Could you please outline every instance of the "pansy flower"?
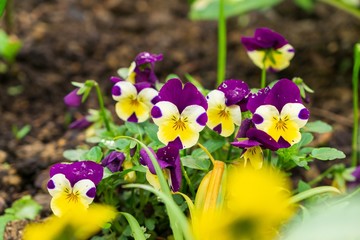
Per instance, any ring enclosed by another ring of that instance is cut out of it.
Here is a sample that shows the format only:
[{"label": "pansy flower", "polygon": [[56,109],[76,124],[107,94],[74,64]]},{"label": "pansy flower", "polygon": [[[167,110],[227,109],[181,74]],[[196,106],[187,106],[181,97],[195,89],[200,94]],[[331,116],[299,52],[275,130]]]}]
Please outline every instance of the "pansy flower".
[{"label": "pansy flower", "polygon": [[[152,54],[148,52],[141,52],[136,56],[135,61],[131,63],[130,67],[128,69],[127,75],[124,80],[133,83],[133,84],[145,82],[150,83],[153,87],[158,81],[158,79],[154,71],[155,62],[161,61],[163,59],[163,55],[161,54]],[[122,80],[121,78],[117,77],[111,77],[110,80],[115,83]]]},{"label": "pansy flower", "polygon": [[76,88],[64,97],[64,102],[67,106],[72,107],[79,107],[81,105],[82,99],[82,95],[80,94],[78,94],[79,88]]},{"label": "pansy flower", "polygon": [[267,28],[259,28],[255,30],[254,37],[242,37],[241,40],[242,43],[245,47],[250,58],[254,63],[257,66],[262,69],[264,68],[268,70],[279,71],[289,66],[290,62],[294,55],[295,50],[282,35]]},{"label": "pansy flower", "polygon": [[117,172],[121,170],[121,167],[125,160],[125,155],[123,152],[113,151],[107,155],[101,162],[101,164],[103,167],[107,167],[112,173]]},{"label": "pansy flower", "polygon": [[250,90],[245,82],[238,80],[226,80],[217,89],[210,92],[207,96],[208,108],[207,113],[208,119],[207,126],[217,132],[222,136],[227,137],[233,133],[235,129],[235,125],[241,125],[241,108],[238,104],[245,99],[248,94],[249,94]]},{"label": "pansy flower", "polygon": [[69,125],[69,128],[72,129],[85,129],[91,126],[92,124],[92,122],[88,120],[86,116],[82,117],[80,119],[76,120]]},{"label": "pansy flower", "polygon": [[115,108],[116,112],[120,119],[124,121],[135,122],[143,122],[147,120],[150,116],[150,111],[153,106],[157,101],[158,97],[158,92],[154,89],[150,87],[143,84],[137,84],[133,85],[132,83],[124,81],[120,81],[115,84],[112,89],[112,93],[113,99],[117,101]]},{"label": "pansy flower", "polygon": [[[181,170],[181,164],[180,160],[179,149],[175,147],[170,146],[166,146],[157,150],[156,155],[153,149],[149,148],[153,155],[157,160],[159,164],[162,169],[167,170],[165,174],[169,175],[169,184],[174,192],[176,192],[180,189],[182,177]],[[156,181],[156,177],[151,175],[156,175],[155,169],[150,158],[145,149],[140,149],[140,163],[147,166],[151,174],[147,173],[147,178],[150,184],[155,185],[159,185]]]},{"label": "pansy flower", "polygon": [[179,149],[189,148],[193,146],[197,143],[199,136],[199,132],[205,127],[207,120],[207,116],[206,112],[208,105],[206,99],[192,83],[187,83],[183,86],[181,81],[178,79],[172,79],[166,82],[159,92],[159,102],[155,104],[151,111],[151,115],[155,124],[159,126],[159,129],[157,135],[160,141],[166,145],[171,145],[175,146]]},{"label": "pansy flower", "polygon": [[259,169],[262,167],[264,158],[262,148],[271,149],[269,150],[275,151],[280,148],[279,144],[270,136],[265,132],[252,127],[252,123],[251,119],[244,119],[242,123],[238,133],[236,137],[239,140],[231,143],[231,144],[237,147],[244,149],[242,156],[245,161],[245,166],[249,161],[251,165],[254,169]]},{"label": "pansy flower", "polygon": [[299,142],[301,138],[301,135],[299,129],[307,123],[310,114],[308,109],[301,103],[301,98],[299,88],[291,81],[287,79],[281,79],[271,89],[267,88],[261,90],[256,94],[250,95],[247,107],[253,114],[252,120],[256,128],[265,132],[269,135],[283,147],[287,147],[288,144],[292,145]]},{"label": "pansy flower", "polygon": [[96,193],[96,186],[101,180],[103,176],[103,167],[95,162],[89,161],[79,161],[81,162],[67,163],[59,163],[52,166],[50,170],[50,179],[47,185],[48,190],[51,196],[53,197],[51,201],[51,209],[56,216],[61,216],[74,209],[87,209],[89,205],[95,197]]}]

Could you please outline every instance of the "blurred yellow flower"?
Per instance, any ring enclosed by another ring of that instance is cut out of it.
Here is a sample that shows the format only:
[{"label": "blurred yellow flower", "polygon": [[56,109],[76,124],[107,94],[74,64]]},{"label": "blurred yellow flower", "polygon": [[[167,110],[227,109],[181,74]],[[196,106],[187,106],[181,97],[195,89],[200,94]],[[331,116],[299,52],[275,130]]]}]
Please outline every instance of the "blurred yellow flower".
[{"label": "blurred yellow flower", "polygon": [[23,240],[44,240],[67,239],[71,239],[78,240],[87,239],[92,236],[97,232],[108,222],[112,221],[116,216],[116,211],[113,207],[97,204],[92,204],[87,210],[79,209],[66,214],[60,217],[52,216],[43,222],[30,224],[24,230]]},{"label": "blurred yellow flower", "polygon": [[217,207],[203,211],[196,209],[194,216],[192,220],[194,234],[197,240],[208,240],[212,239],[221,240],[267,240],[274,239],[278,234],[280,228],[293,214],[295,210],[295,206],[290,203],[290,193],[288,180],[280,173],[275,170],[264,167],[260,170],[256,170],[250,167],[236,167],[229,168],[226,180],[223,186],[225,189],[224,201],[221,208]]}]

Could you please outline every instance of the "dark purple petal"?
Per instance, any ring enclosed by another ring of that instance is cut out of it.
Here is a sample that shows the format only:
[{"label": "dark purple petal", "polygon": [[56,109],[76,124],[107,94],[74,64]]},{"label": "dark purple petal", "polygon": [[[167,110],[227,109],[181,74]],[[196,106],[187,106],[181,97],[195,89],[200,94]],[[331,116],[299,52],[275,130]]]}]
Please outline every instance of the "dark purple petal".
[{"label": "dark purple petal", "polygon": [[134,113],[126,120],[129,122],[136,122],[137,124],[138,120],[138,119],[135,113]]},{"label": "dark purple petal", "polygon": [[283,137],[280,137],[278,141],[279,147],[280,148],[288,148],[292,145],[286,141]]},{"label": "dark purple petal", "polygon": [[[147,153],[145,149],[141,149],[140,152],[140,157],[139,162],[143,165],[147,166],[152,174],[156,174],[156,172],[153,164],[150,157]],[[155,157],[161,168],[165,168],[171,165],[163,159],[159,158],[157,154],[155,154],[154,150],[151,148],[149,148],[151,152],[152,152],[154,157]]]},{"label": "dark purple petal", "polygon": [[222,124],[220,124],[216,126],[213,128],[214,131],[220,134],[222,130]]},{"label": "dark purple petal", "polygon": [[240,80],[236,80],[230,79],[232,80],[225,80],[217,89],[223,92],[224,92],[226,100],[226,105],[229,106],[238,103],[246,97],[250,92],[248,85],[244,82]]},{"label": "dark purple petal", "polygon": [[175,140],[168,143],[168,146],[171,146],[179,149],[183,149],[184,147],[182,143],[180,138],[178,136]]},{"label": "dark purple petal", "polygon": [[123,79],[119,77],[115,76],[111,76],[110,79],[111,82],[116,83],[120,81],[123,81]]},{"label": "dark purple petal", "polygon": [[60,173],[65,175],[65,176],[70,182],[72,187],[73,185],[79,181],[84,179],[88,179],[90,180],[96,185],[102,180],[103,174],[103,167],[99,164],[92,161],[78,161],[80,162],[66,163],[59,163],[52,166],[50,170],[50,177]]},{"label": "dark purple petal", "polygon": [[200,125],[205,126],[207,122],[208,118],[206,112],[202,114],[196,119],[196,122]]},{"label": "dark purple petal", "polygon": [[80,88],[76,88],[64,97],[64,102],[67,106],[72,107],[79,107],[81,104],[82,96],[77,94],[77,93],[79,89]]},{"label": "dark purple petal", "polygon": [[162,114],[161,110],[158,106],[154,106],[151,110],[151,114],[152,118],[158,118],[162,116]]},{"label": "dark purple petal", "polygon": [[278,150],[280,147],[278,143],[269,135],[265,132],[257,129],[256,128],[252,128],[247,131],[246,136],[250,139],[259,142],[263,147],[271,150],[274,151]]},{"label": "dark purple petal", "polygon": [[180,79],[173,78],[166,82],[159,92],[160,101],[168,101],[172,103],[178,107],[180,113],[188,106],[193,105],[197,105],[202,106],[206,111],[208,106],[205,98],[197,88],[193,84],[188,82],[183,87]]},{"label": "dark purple petal", "polygon": [[158,149],[157,154],[156,154],[159,160],[165,162],[161,164],[161,167],[164,168],[171,166],[175,166],[176,159],[179,158],[179,149],[175,147],[171,146],[165,146],[165,147]]},{"label": "dark purple petal", "polygon": [[148,52],[142,52],[138,54],[135,59],[136,66],[138,66],[149,63],[152,63],[163,60],[163,55],[161,54],[152,54]]},{"label": "dark purple petal", "polygon": [[90,198],[95,198],[96,194],[96,188],[94,187],[90,189],[86,192],[86,195]]},{"label": "dark purple petal", "polygon": [[86,117],[84,117],[71,123],[69,126],[70,129],[85,129],[89,127],[90,125],[91,127],[92,122],[88,121]]},{"label": "dark purple petal", "polygon": [[241,124],[239,130],[236,136],[236,138],[244,138],[246,137],[246,133],[250,128],[252,126],[252,122],[251,119],[247,118],[245,119],[241,122]]},{"label": "dark purple petal", "polygon": [[132,158],[135,154],[137,149],[137,145],[134,146],[136,147],[131,148],[129,152],[129,153]]},{"label": "dark purple petal", "polygon": [[47,188],[50,189],[54,189],[55,188],[55,184],[54,184],[53,180],[50,179],[47,184]]},{"label": "dark purple petal", "polygon": [[244,140],[233,142],[231,142],[232,145],[240,148],[250,148],[255,146],[259,146],[260,144],[259,142],[254,140],[248,139],[244,139]]},{"label": "dark purple petal", "polygon": [[356,179],[356,181],[360,181],[360,166],[359,166],[357,167],[356,167],[354,171],[353,170],[352,174]]},{"label": "dark purple petal", "polygon": [[250,112],[254,113],[258,107],[264,104],[265,99],[269,93],[271,88],[267,87],[263,89],[261,89],[256,93],[250,93],[249,98],[248,96],[247,108]]},{"label": "dark purple petal", "polygon": [[121,94],[121,90],[120,86],[114,85],[112,88],[112,95],[115,96],[120,96]]},{"label": "dark purple petal", "polygon": [[268,28],[259,28],[255,30],[255,32],[254,37],[242,37],[241,40],[242,43],[248,51],[260,50],[267,49],[276,49],[280,48],[289,42],[283,37],[283,36],[276,32]]},{"label": "dark purple petal", "polygon": [[178,155],[179,156],[175,159],[174,166],[170,168],[170,169],[171,187],[173,192],[178,192],[181,186],[182,177],[181,166],[180,156]]},{"label": "dark purple petal", "polygon": [[310,115],[310,113],[308,109],[304,108],[300,111],[300,112],[298,116],[300,119],[305,120],[309,119]]},{"label": "dark purple petal", "polygon": [[108,168],[113,173],[121,170],[121,167],[125,159],[125,155],[123,152],[113,151],[107,155],[101,162],[101,165]]},{"label": "dark purple petal", "polygon": [[269,104],[275,106],[278,110],[280,112],[285,104],[290,103],[302,103],[301,98],[300,91],[298,87],[295,83],[288,79],[281,79],[273,86],[266,97],[264,101],[264,104]]},{"label": "dark purple petal", "polygon": [[253,123],[258,124],[260,124],[264,121],[263,117],[258,114],[254,114],[252,118]]},{"label": "dark purple petal", "polygon": [[138,93],[142,90],[146,88],[148,88],[152,87],[152,84],[149,82],[138,82],[135,84],[134,85]]}]

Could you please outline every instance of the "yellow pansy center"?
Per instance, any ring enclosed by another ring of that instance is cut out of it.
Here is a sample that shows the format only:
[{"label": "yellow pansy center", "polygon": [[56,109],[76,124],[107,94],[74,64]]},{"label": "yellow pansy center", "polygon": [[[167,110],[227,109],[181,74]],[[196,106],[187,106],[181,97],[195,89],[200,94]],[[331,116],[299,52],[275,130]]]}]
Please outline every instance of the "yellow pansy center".
[{"label": "yellow pansy center", "polygon": [[276,130],[280,131],[284,131],[288,128],[287,125],[289,120],[289,116],[286,115],[285,117],[281,118],[282,117],[276,118],[278,117],[273,117],[274,121],[276,122],[275,127]]},{"label": "yellow pansy center", "polygon": [[172,126],[174,130],[179,130],[183,131],[186,130],[186,125],[188,122],[188,118],[186,117],[180,117],[182,116],[178,117],[174,116],[172,117],[173,125],[174,126]]},{"label": "yellow pansy center", "polygon": [[219,106],[219,110],[218,114],[220,118],[228,119],[230,117],[230,113],[228,109],[226,108],[228,107],[226,107],[222,109],[221,110],[221,106]]},{"label": "yellow pansy center", "polygon": [[80,195],[79,191],[76,191],[74,192],[68,188],[65,188],[64,191],[66,196],[66,200],[69,202],[75,202],[75,203],[79,201],[79,195]]}]

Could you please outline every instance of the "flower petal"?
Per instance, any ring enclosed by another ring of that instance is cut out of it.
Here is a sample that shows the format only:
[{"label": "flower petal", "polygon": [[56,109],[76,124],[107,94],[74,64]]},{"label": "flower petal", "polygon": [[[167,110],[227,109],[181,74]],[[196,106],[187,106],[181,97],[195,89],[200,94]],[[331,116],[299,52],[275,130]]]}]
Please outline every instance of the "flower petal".
[{"label": "flower petal", "polygon": [[290,120],[296,123],[298,127],[299,128],[304,127],[307,122],[309,118],[309,112],[302,103],[289,103],[285,105],[284,106],[281,111],[280,115],[282,116],[286,116],[286,115],[290,116]]},{"label": "flower petal", "polygon": [[250,92],[248,85],[244,82],[240,80],[237,80],[232,79],[228,80],[225,80],[218,88],[218,90],[224,92],[225,94],[225,102],[227,106],[231,105],[236,104],[245,98]]},{"label": "flower petal", "polygon": [[47,187],[49,192],[52,197],[55,197],[60,195],[64,192],[66,191],[70,191],[72,188],[70,182],[65,176],[64,174],[54,174],[56,175],[52,176],[48,182]]},{"label": "flower petal", "polygon": [[137,91],[135,87],[132,83],[125,81],[120,81],[115,84],[112,89],[112,96],[115,101],[120,101],[123,99],[134,98],[132,99],[136,98],[137,94]]}]

